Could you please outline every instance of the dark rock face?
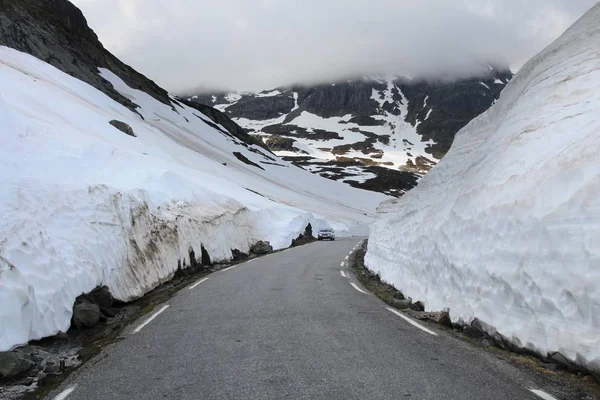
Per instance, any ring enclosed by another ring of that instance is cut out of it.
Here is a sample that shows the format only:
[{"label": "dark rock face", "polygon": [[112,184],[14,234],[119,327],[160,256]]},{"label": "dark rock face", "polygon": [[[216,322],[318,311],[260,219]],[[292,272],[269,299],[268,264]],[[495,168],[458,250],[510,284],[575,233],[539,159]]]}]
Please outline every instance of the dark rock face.
[{"label": "dark rock face", "polygon": [[15,378],[24,374],[31,369],[35,365],[32,361],[26,358],[18,352],[0,352],[0,379],[8,379]]},{"label": "dark rock face", "polygon": [[73,307],[73,318],[72,316],[73,324],[79,329],[86,328],[90,328],[95,326],[99,323],[101,314],[99,306],[95,304],[86,302],[81,303],[77,304]]},{"label": "dark rock face", "polygon": [[291,112],[295,103],[294,98],[289,95],[284,95],[282,96],[277,96],[250,98],[242,99],[232,106],[231,112],[236,115],[246,115],[248,119],[264,120],[276,118]]},{"label": "dark rock face", "polygon": [[273,151],[286,151],[299,152],[299,150],[292,145],[295,143],[294,139],[278,136],[272,136],[265,140],[266,145]]},{"label": "dark rock face", "polygon": [[252,248],[250,249],[251,253],[258,255],[267,254],[272,252],[273,248],[268,241],[259,241],[250,247]]},{"label": "dark rock face", "polygon": [[95,87],[120,103],[133,110],[136,105],[115,91],[110,83],[99,76],[97,68],[107,68],[120,77],[131,87],[144,91],[159,101],[171,105],[168,93],[153,82],[123,63],[104,48],[93,31],[88,27],[87,22],[80,10],[67,0],[0,0],[0,44],[28,53]]},{"label": "dark rock face", "polygon": [[113,126],[129,136],[136,137],[132,128],[127,124],[121,121],[115,120],[111,120],[110,123]]}]

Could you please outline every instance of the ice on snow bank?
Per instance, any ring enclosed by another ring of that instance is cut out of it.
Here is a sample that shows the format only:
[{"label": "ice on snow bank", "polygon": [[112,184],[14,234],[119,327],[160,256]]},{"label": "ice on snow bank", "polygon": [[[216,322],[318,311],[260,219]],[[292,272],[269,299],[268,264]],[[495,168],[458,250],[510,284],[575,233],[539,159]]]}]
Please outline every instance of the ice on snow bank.
[{"label": "ice on snow bank", "polygon": [[424,301],[427,308],[433,310],[449,307],[452,319],[468,322],[476,317],[495,327],[500,334],[544,355],[558,351],[570,359],[600,371],[600,158],[600,5],[597,5],[555,42],[523,67],[505,89],[498,103],[459,132],[449,153],[421,182],[418,187],[393,204],[388,203],[381,207],[382,217],[373,225],[366,261],[369,267],[411,297]]},{"label": "ice on snow bank", "polygon": [[[206,117],[194,109],[177,104],[172,108],[127,85],[109,70],[99,71],[116,89],[139,105],[139,116],[93,88],[28,55],[0,46],[0,212],[0,351],[68,328],[75,297],[100,285],[107,285],[116,298],[131,301],[173,276],[179,262],[189,264],[190,250],[199,255],[203,245],[214,261],[230,259],[232,248],[246,252],[256,240],[269,240],[275,249],[289,246],[309,222],[315,228],[331,225],[343,235],[363,228],[372,221],[376,205],[386,197],[326,180],[278,159],[259,147],[246,145],[235,138],[206,124]],[[130,124],[137,137],[128,136],[108,123],[114,119]],[[239,152],[265,170],[240,162],[232,153]]]}]

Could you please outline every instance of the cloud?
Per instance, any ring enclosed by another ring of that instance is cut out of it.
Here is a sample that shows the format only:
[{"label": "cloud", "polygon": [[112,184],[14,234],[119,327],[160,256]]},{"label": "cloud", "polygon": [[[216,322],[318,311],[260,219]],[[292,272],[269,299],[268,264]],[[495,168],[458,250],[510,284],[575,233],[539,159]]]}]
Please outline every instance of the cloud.
[{"label": "cloud", "polygon": [[409,0],[372,0],[368,1],[328,0],[225,0],[220,2],[203,0],[73,0],[80,7],[105,46],[117,56],[171,91],[180,92],[197,87],[240,90],[259,90],[292,83],[308,83],[360,75],[395,73],[410,76],[466,75],[477,71],[484,62],[507,65],[515,69],[555,39],[571,24],[594,4],[595,0],[431,0],[424,2]]}]

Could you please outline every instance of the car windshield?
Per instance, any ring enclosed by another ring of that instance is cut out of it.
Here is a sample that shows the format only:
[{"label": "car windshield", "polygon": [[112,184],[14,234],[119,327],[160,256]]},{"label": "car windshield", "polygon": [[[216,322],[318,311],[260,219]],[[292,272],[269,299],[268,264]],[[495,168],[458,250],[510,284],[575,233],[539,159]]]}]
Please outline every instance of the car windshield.
[{"label": "car windshield", "polygon": [[333,232],[333,230],[331,229],[323,229],[320,231],[325,232]]}]

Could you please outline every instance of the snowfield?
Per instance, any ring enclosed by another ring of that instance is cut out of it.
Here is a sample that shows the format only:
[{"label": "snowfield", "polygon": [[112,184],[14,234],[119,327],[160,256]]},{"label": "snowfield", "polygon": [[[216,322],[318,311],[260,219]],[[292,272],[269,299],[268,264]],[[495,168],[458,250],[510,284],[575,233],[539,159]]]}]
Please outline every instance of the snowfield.
[{"label": "snowfield", "polygon": [[[65,330],[69,327],[75,297],[105,284],[117,299],[126,301],[137,298],[173,276],[179,264],[190,265],[192,251],[198,261],[203,247],[214,261],[230,260],[234,248],[246,253],[257,240],[269,240],[275,249],[286,247],[311,223],[314,230],[331,225],[340,235],[365,234],[379,204],[386,196],[357,189],[321,178],[281,160],[259,147],[245,144],[221,127],[214,128],[208,118],[195,109],[174,102],[172,107],[159,102],[143,92],[131,88],[106,68],[98,72],[120,92],[138,105],[137,114],[122,106],[94,88],[29,55],[0,46],[0,170],[0,211],[0,351]],[[130,124],[137,137],[128,136],[108,123],[114,119]],[[240,161],[234,152],[248,159],[253,165]]]},{"label": "snowfield", "polygon": [[559,39],[526,64],[508,85],[495,105],[459,132],[449,153],[420,183],[418,187],[396,201],[381,206],[382,217],[373,225],[366,258],[369,268],[415,300],[423,300],[428,310],[440,310],[449,306],[452,321],[468,323],[477,317],[510,341],[544,355],[559,352],[576,363],[600,372],[600,54],[600,5],[596,5]]}]

